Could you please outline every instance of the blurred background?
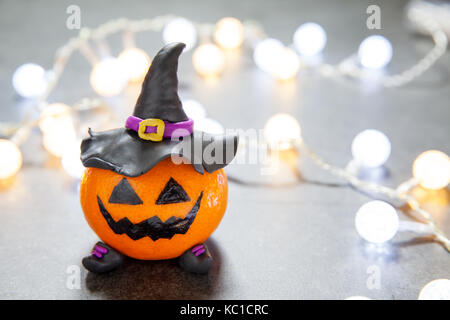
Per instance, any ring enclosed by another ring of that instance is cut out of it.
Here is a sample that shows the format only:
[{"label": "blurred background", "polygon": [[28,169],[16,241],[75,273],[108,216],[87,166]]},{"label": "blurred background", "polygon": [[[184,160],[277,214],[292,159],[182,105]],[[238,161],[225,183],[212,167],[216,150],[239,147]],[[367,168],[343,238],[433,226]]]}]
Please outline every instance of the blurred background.
[{"label": "blurred background", "polygon": [[[362,172],[363,179],[394,187],[411,178],[412,163],[424,151],[434,149],[450,154],[450,80],[450,62],[448,50],[425,72],[404,86],[384,86],[383,76],[399,73],[417,63],[435,46],[432,39],[420,32],[407,16],[409,1],[170,1],[4,1],[0,2],[0,117],[2,138],[14,138],[20,148],[23,165],[14,177],[2,180],[0,191],[0,254],[4,257],[0,266],[0,299],[137,299],[342,299],[352,296],[366,296],[373,299],[416,299],[422,287],[434,279],[449,278],[450,253],[430,238],[406,232],[399,233],[387,244],[375,247],[363,239],[355,228],[355,214],[362,205],[376,196],[356,191],[341,180],[320,169],[302,152],[294,158],[301,177],[282,165],[273,176],[262,176],[259,165],[234,165],[228,168],[229,196],[227,213],[208,244],[216,260],[209,276],[186,275],[173,261],[145,262],[130,260],[116,273],[105,275],[88,274],[81,266],[82,259],[98,239],[84,220],[78,197],[80,168],[74,151],[61,163],[64,130],[47,137],[39,118],[45,108],[36,97],[27,98],[20,95],[30,91],[29,80],[36,76],[36,69],[25,70],[25,76],[13,83],[12,78],[18,67],[26,63],[36,63],[48,71],[53,66],[56,50],[88,28],[92,29],[117,18],[136,20],[165,16],[158,31],[117,32],[73,52],[46,103],[61,103],[81,111],[75,114],[74,146],[86,135],[88,126],[100,130],[121,126],[133,108],[141,87],[138,81],[104,94],[111,86],[99,88],[111,74],[105,73],[100,80],[92,80],[93,67],[105,56],[117,57],[130,42],[146,52],[151,59],[164,44],[163,27],[176,16],[188,19],[172,31],[175,36],[182,32],[188,40],[191,21],[198,37],[195,46],[181,56],[179,66],[179,96],[195,115],[206,113],[208,120],[199,120],[203,129],[218,133],[227,128],[263,129],[272,116],[284,112],[297,120],[302,139],[318,154],[332,164],[345,168],[352,159],[352,141],[357,134],[367,129],[376,129],[388,137],[390,155],[380,167]],[[450,233],[449,197],[446,185],[438,190],[416,187],[413,193],[434,218],[443,232]],[[212,44],[215,25],[223,17],[233,17],[242,22],[243,45],[229,51],[222,48],[227,39],[203,52],[196,51],[202,44]],[[358,50],[363,39],[379,34],[390,41],[368,49],[367,58],[375,51],[381,68],[365,68]],[[300,26],[309,22],[317,23],[324,29],[303,35],[312,39],[305,48],[294,35]],[[269,59],[269,68],[253,56],[259,43],[267,38],[277,39],[280,43],[270,45],[263,50],[263,59]],[[368,29],[369,5],[376,5],[380,10],[380,29]],[[74,5],[79,8],[81,29],[67,27]],[[326,34],[326,43],[316,45],[317,55],[304,55],[322,35]],[[268,53],[283,50],[274,70]],[[0,158],[12,158],[5,146]],[[26,121],[26,130],[16,131],[21,121]],[[72,284],[74,274],[79,276],[79,286]],[[267,182],[278,182],[277,187],[267,186]],[[399,210],[400,219],[408,218]],[[443,6],[447,2],[432,2]]]}]

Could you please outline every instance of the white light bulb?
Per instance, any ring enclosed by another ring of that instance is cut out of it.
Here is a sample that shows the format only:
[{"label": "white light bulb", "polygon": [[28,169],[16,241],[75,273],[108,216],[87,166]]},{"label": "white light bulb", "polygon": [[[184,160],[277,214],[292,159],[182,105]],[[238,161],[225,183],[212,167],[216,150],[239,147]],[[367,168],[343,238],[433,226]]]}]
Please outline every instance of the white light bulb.
[{"label": "white light bulb", "polygon": [[274,69],[277,62],[278,61],[282,51],[285,47],[279,40],[270,38],[261,41],[256,45],[253,56],[256,65],[262,70],[266,72],[269,72]]},{"label": "white light bulb", "polygon": [[369,242],[378,244],[383,243],[393,238],[397,232],[399,227],[399,220],[397,212],[395,208],[389,204],[383,201],[376,200],[365,203],[357,212],[355,219],[355,227],[360,236]]},{"label": "white light bulb", "polygon": [[363,167],[373,168],[378,167],[382,165],[386,162],[389,157],[391,150],[391,145],[389,140],[385,134],[377,130],[369,129],[370,130],[365,130],[359,133],[353,140],[351,148],[353,157],[357,164]]},{"label": "white light bulb", "polygon": [[325,31],[319,24],[310,22],[311,23],[305,23],[298,27],[293,36],[293,42],[296,48],[300,55],[310,56],[315,55],[321,52],[325,46],[327,41],[327,37]]},{"label": "white light bulb", "polygon": [[268,72],[275,77],[280,80],[288,80],[294,78],[297,74],[299,70],[300,66],[300,62],[299,58],[297,54],[294,50],[287,48],[283,48],[279,53],[279,58],[272,64],[273,68],[270,70]]},{"label": "white light bulb", "polygon": [[267,142],[271,148],[280,150],[284,150],[292,148],[294,144],[300,143],[301,139],[301,130],[300,126],[298,122],[295,118],[288,114],[283,113],[279,113],[271,117],[267,122],[264,128],[264,135]]},{"label": "white light bulb", "polygon": [[204,107],[199,102],[195,100],[189,99],[190,100],[186,100],[182,101],[182,103],[183,109],[187,116],[195,121],[206,117],[206,111]]},{"label": "white light bulb", "polygon": [[419,182],[424,188],[436,190],[438,189],[445,188],[450,182],[450,158],[444,153],[440,151],[434,150],[429,150],[419,155],[414,162],[413,167],[413,175]]},{"label": "white light bulb", "polygon": [[450,279],[436,279],[426,284],[422,289],[419,294],[418,299],[421,300],[450,300]]},{"label": "white light bulb", "polygon": [[53,103],[46,106],[42,109],[39,122],[39,126],[42,132],[46,132],[51,130],[55,127],[63,128],[66,125],[71,125],[72,121],[71,108],[65,104],[59,103]]},{"label": "white light bulb", "polygon": [[85,169],[81,161],[80,156],[81,152],[80,147],[82,141],[76,140],[66,148],[62,154],[61,161],[62,166],[67,173],[72,177],[77,179],[81,178]]},{"label": "white light bulb", "polygon": [[0,180],[11,178],[13,176],[19,171],[22,165],[22,154],[20,150],[17,145],[10,141],[5,139],[0,139]]},{"label": "white light bulb", "polygon": [[130,80],[134,82],[139,82],[143,81],[151,63],[150,59],[146,52],[138,48],[128,48],[121,53],[118,57],[119,62],[123,65],[124,69],[128,72]]},{"label": "white light bulb", "polygon": [[174,42],[181,42],[187,45],[185,51],[187,51],[194,47],[197,41],[197,32],[195,27],[193,23],[188,20],[184,18],[175,18],[169,22],[164,26],[162,35],[164,43],[167,44]]},{"label": "white light bulb", "polygon": [[215,27],[214,35],[214,39],[216,43],[220,46],[225,49],[235,49],[241,46],[244,39],[244,31],[242,23],[238,19],[230,17],[226,17],[218,21]]},{"label": "white light bulb", "polygon": [[202,131],[211,134],[222,134],[225,132],[224,128],[218,121],[208,118],[201,118],[194,122],[194,129],[198,131]]},{"label": "white light bulb", "polygon": [[117,58],[107,57],[96,64],[93,68],[90,75],[90,82],[92,87],[99,95],[107,97],[117,95],[124,89],[127,84],[129,79],[127,71]]},{"label": "white light bulb", "polygon": [[46,150],[53,155],[57,157],[61,157],[67,148],[69,148],[76,140],[76,135],[75,130],[73,124],[61,123],[54,126],[50,130],[43,132],[43,145]]},{"label": "white light bulb", "polygon": [[192,59],[193,59],[193,66],[197,73],[205,77],[216,77],[222,73],[225,67],[225,56],[218,46],[212,44],[204,44],[195,49]]},{"label": "white light bulb", "polygon": [[12,83],[14,88],[19,95],[26,98],[31,98],[36,97],[40,95],[44,92],[47,87],[48,83],[45,70],[40,66],[36,64],[32,63],[24,64],[17,68],[13,75],[12,79]]},{"label": "white light bulb", "polygon": [[367,68],[381,68],[387,65],[391,60],[393,53],[392,46],[388,39],[382,36],[378,35],[374,35],[369,37],[362,41],[359,47],[358,55],[361,65]]}]

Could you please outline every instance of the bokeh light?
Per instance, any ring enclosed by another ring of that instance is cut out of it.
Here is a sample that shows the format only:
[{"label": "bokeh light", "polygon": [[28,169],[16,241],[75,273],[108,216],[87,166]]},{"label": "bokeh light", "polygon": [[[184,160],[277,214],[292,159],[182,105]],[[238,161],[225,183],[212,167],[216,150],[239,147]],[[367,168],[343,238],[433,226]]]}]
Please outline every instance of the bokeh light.
[{"label": "bokeh light", "polygon": [[62,128],[66,125],[72,125],[72,120],[71,109],[68,105],[61,103],[53,103],[47,105],[42,109],[39,122],[39,126],[42,132],[46,132],[51,131],[54,127]]},{"label": "bokeh light", "polygon": [[17,145],[10,141],[5,139],[0,139],[0,180],[7,179],[13,177],[20,169],[22,165],[22,154],[20,150]]},{"label": "bokeh light", "polygon": [[186,99],[188,100],[183,100],[182,103],[183,109],[188,117],[194,120],[194,121],[202,119],[206,117],[206,111],[202,104],[195,100],[191,99]]},{"label": "bokeh light", "polygon": [[244,38],[244,31],[242,23],[238,19],[230,17],[227,17],[220,20],[216,23],[214,34],[214,39],[217,44],[221,47],[225,49],[234,49],[238,48],[242,45]]},{"label": "bokeh light", "polygon": [[444,188],[450,183],[450,158],[444,153],[440,151],[434,150],[430,150],[425,152],[424,152],[417,157],[413,164],[413,175],[419,182],[422,187],[435,190],[439,189]]},{"label": "bokeh light", "polygon": [[368,202],[362,206],[360,208],[357,212],[355,218],[355,227],[360,236],[369,242],[379,244],[388,241],[394,237],[398,230],[399,226],[399,220],[397,212],[395,208],[386,202],[377,200]]},{"label": "bokeh light", "polygon": [[426,284],[422,289],[419,294],[418,299],[421,300],[450,300],[450,279],[436,279]]},{"label": "bokeh light", "polygon": [[323,50],[327,42],[327,38],[325,30],[317,23],[309,22],[302,25],[298,27],[293,36],[293,42],[295,47],[301,56],[302,55],[309,56],[318,54]]},{"label": "bokeh light", "polygon": [[282,150],[291,149],[295,145],[301,142],[301,128],[297,120],[292,116],[288,114],[284,113],[276,114],[270,118],[265,125],[264,130],[264,135],[267,142],[272,149]]},{"label": "bokeh light", "polygon": [[220,48],[213,44],[205,44],[200,46],[194,51],[193,58],[193,62],[194,68],[197,73],[205,77],[216,77],[222,73],[225,67],[225,57],[223,53]]},{"label": "bokeh light", "polygon": [[133,82],[139,82],[143,81],[151,63],[150,59],[146,52],[141,49],[137,48],[128,48],[123,51],[118,57],[119,62],[123,65],[124,69],[129,73],[129,79]]},{"label": "bokeh light", "polygon": [[187,51],[194,47],[197,41],[197,32],[194,24],[190,21],[184,18],[175,18],[169,22],[164,26],[162,35],[164,43],[167,44],[174,42],[181,42],[187,45],[185,49]]},{"label": "bokeh light", "polygon": [[18,67],[15,71],[12,78],[12,83],[14,88],[19,95],[26,98],[31,98],[36,97],[40,95],[44,92],[47,87],[48,83],[45,70],[40,66],[34,63],[27,63]]},{"label": "bokeh light", "polygon": [[129,79],[127,70],[123,66],[117,58],[109,57],[102,60],[95,65],[92,70],[90,76],[90,82],[92,87],[99,95],[107,97],[118,95],[124,89],[127,84]]},{"label": "bokeh light", "polygon": [[358,165],[364,167],[373,168],[381,166],[386,162],[390,155],[391,151],[391,144],[387,136],[383,133],[377,130],[369,129],[361,132],[354,138],[352,144],[351,149],[353,157],[357,164]]},{"label": "bokeh light", "polygon": [[85,169],[81,161],[80,156],[81,152],[80,148],[81,142],[80,140],[75,140],[69,145],[68,145],[62,153],[61,164],[66,173],[72,177],[79,180],[82,176]]},{"label": "bokeh light", "polygon": [[381,68],[387,65],[391,60],[393,53],[392,46],[388,39],[382,36],[378,35],[374,35],[369,37],[362,41],[359,47],[358,54],[359,60],[362,66],[369,68]]}]

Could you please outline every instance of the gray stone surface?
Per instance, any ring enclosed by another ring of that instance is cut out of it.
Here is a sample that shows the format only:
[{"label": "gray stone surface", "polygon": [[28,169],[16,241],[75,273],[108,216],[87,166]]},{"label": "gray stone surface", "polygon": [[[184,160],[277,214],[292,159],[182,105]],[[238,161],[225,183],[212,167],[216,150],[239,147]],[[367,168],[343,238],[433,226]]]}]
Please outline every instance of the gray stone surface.
[{"label": "gray stone surface", "polygon": [[[81,289],[70,290],[66,285],[69,265],[81,266],[81,258],[88,253],[97,239],[84,220],[79,203],[76,183],[67,176],[56,160],[50,157],[42,150],[40,132],[35,130],[31,139],[22,146],[25,164],[12,186],[0,190],[0,298],[26,299],[131,299],[135,298],[266,299],[341,299],[354,295],[364,295],[376,299],[415,299],[423,286],[431,280],[450,277],[450,255],[438,244],[415,238],[413,234],[401,234],[382,252],[374,252],[360,238],[354,228],[354,213],[368,198],[318,169],[303,154],[300,159],[301,170],[307,182],[272,189],[230,182],[228,209],[222,223],[210,240],[210,249],[216,260],[209,277],[183,273],[174,261],[145,262],[129,260],[121,270],[109,275],[93,275],[81,270]],[[180,62],[181,96],[197,99],[206,106],[209,114],[231,128],[262,128],[268,117],[276,112],[290,112],[300,121],[305,139],[317,152],[334,164],[345,166],[350,159],[350,144],[354,135],[367,127],[384,131],[392,140],[392,154],[386,165],[388,176],[379,181],[392,187],[409,178],[412,161],[421,151],[434,148],[450,153],[450,114],[449,53],[422,77],[410,85],[397,89],[384,89],[344,79],[325,79],[313,72],[300,72],[297,83],[279,84],[260,72],[253,64],[249,50],[242,50],[242,55],[228,55],[230,67],[218,82],[207,84],[194,73],[190,62],[191,52],[184,55]],[[197,21],[212,22],[224,16],[258,20],[264,25],[268,34],[288,44],[296,27],[305,21],[318,21],[328,33],[328,42],[323,60],[334,63],[354,52],[362,39],[373,32],[365,28],[367,4],[379,3],[382,11],[382,33],[392,40],[395,55],[387,71],[398,72],[415,62],[433,46],[429,39],[410,34],[404,22],[404,1],[221,1],[167,1],[76,1],[82,11],[82,25],[94,27],[110,19],[123,16],[136,19],[171,13],[181,15]],[[55,50],[77,32],[65,28],[66,7],[74,1],[0,1],[0,120],[14,121],[20,119],[28,105],[15,96],[10,81],[13,69],[29,60],[49,67]],[[51,100],[71,104],[86,96],[95,96],[88,82],[90,66],[81,55],[75,54]],[[427,205],[445,232],[450,233],[449,195],[444,192],[428,197]],[[162,44],[159,34],[138,34],[137,44],[153,55]],[[370,291],[366,285],[368,268],[374,265],[380,267],[381,287]],[[246,170],[237,166],[229,168],[228,175],[251,181],[257,180],[255,168]],[[120,35],[108,39],[114,54],[120,52]],[[281,181],[293,181],[286,169],[276,176]],[[134,101],[124,99],[128,111]]]}]

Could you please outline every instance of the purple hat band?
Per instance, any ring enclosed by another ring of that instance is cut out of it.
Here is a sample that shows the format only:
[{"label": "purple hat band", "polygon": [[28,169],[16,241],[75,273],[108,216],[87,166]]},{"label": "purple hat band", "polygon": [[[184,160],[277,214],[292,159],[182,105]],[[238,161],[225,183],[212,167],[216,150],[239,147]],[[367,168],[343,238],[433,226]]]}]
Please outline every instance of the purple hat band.
[{"label": "purple hat band", "polygon": [[164,138],[177,138],[193,134],[193,120],[189,118],[187,121],[173,123],[159,119],[154,118],[146,119],[142,119],[138,117],[134,116],[129,116],[126,121],[125,127],[135,131],[138,133],[139,137],[145,140],[160,141]]}]

